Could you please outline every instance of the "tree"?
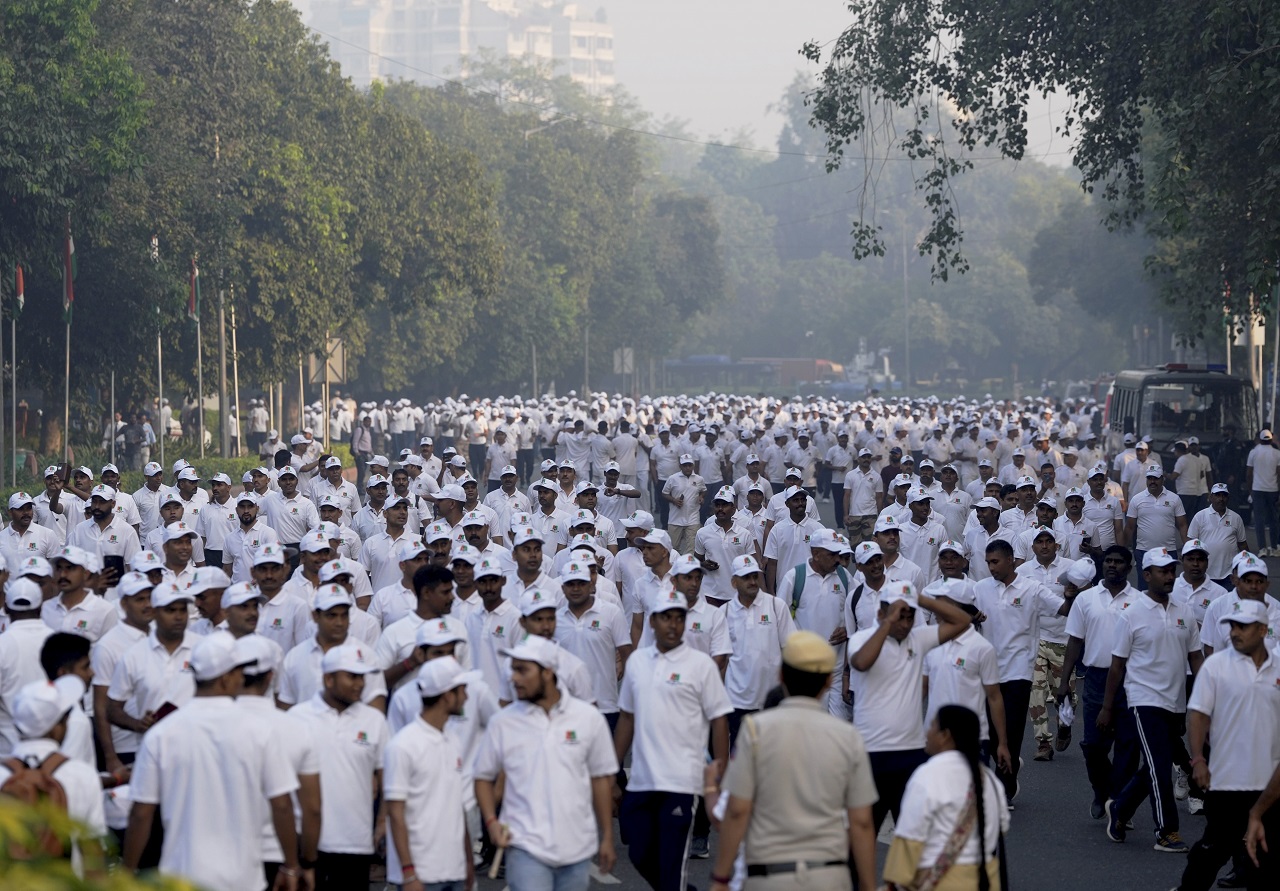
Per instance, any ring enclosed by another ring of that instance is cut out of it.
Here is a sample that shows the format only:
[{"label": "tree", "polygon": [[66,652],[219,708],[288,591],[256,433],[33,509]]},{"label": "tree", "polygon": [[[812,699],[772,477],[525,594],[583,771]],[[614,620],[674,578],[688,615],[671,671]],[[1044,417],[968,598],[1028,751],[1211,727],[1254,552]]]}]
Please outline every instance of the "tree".
[{"label": "tree", "polygon": [[[1273,7],[1230,0],[1149,0],[1121,7],[1078,0],[908,0],[849,0],[853,22],[828,51],[814,41],[803,48],[804,57],[823,66],[817,88],[809,98],[814,122],[824,130],[833,170],[846,159],[895,147],[921,165],[914,179],[932,219],[920,248],[932,257],[935,279],[968,268],[954,196],[957,181],[983,153],[1021,160],[1027,146],[1027,107],[1032,93],[1064,92],[1072,105],[1060,135],[1077,141],[1075,159],[1085,190],[1102,194],[1113,229],[1142,222],[1155,235],[1179,241],[1180,250],[1159,252],[1156,263],[1165,297],[1186,304],[1192,324],[1216,323],[1225,302],[1240,315],[1267,309],[1251,303],[1253,295],[1268,295],[1277,281],[1276,258],[1280,256],[1280,226],[1273,209],[1280,190],[1280,146],[1270,122],[1280,113],[1280,22]],[[862,257],[884,250],[882,234],[874,209],[861,215],[853,228],[855,252]]]}]

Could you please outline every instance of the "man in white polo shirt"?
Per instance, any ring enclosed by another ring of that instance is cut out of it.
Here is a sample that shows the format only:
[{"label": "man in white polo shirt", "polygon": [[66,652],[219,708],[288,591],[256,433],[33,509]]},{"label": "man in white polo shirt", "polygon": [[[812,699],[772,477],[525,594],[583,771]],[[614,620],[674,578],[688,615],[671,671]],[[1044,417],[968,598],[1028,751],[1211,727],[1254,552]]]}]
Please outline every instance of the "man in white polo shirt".
[{"label": "man in white polo shirt", "polygon": [[600,599],[592,593],[592,576],[588,564],[572,559],[565,566],[559,578],[564,598],[557,610],[554,637],[559,645],[585,663],[593,682],[594,699],[597,707],[606,718],[612,731],[618,720],[618,686],[622,670],[633,648],[630,636],[630,625],[619,607]]},{"label": "man in white polo shirt", "polygon": [[1241,552],[1233,562],[1233,571],[1236,584],[1233,590],[1213,600],[1204,612],[1200,639],[1206,656],[1228,648],[1227,628],[1219,623],[1222,617],[1234,611],[1235,604],[1244,600],[1261,601],[1267,613],[1270,634],[1269,643],[1274,645],[1280,632],[1280,602],[1267,593],[1269,585],[1269,569],[1264,560],[1249,552]]},{"label": "man in white polo shirt", "polygon": [[703,594],[719,604],[731,601],[734,594],[730,567],[737,557],[744,555],[758,556],[754,537],[749,529],[735,519],[736,511],[734,490],[726,485],[717,491],[712,504],[713,518],[696,531],[693,553],[700,560],[704,570]]},{"label": "man in white polo shirt", "polygon": [[1069,614],[1071,602],[1055,594],[1030,577],[1018,575],[1015,568],[1013,546],[1005,539],[993,539],[986,544],[985,557],[990,576],[975,583],[973,590],[978,611],[985,616],[981,632],[996,648],[1000,672],[1000,683],[1006,718],[1006,739],[1011,761],[1011,771],[1000,774],[1010,804],[1017,793],[1021,762],[1020,753],[1027,720],[1034,667],[1039,645],[1039,625],[1042,617]]},{"label": "man in white polo shirt", "polygon": [[61,546],[59,536],[49,529],[34,522],[35,500],[25,492],[17,492],[10,496],[8,504],[9,525],[0,532],[0,553],[8,562],[8,566],[15,567],[28,556],[39,556],[49,560],[53,560]]},{"label": "man in white polo shirt", "polygon": [[711,739],[717,786],[728,760],[728,716],[733,710],[717,668],[711,657],[683,643],[689,601],[673,588],[659,591],[649,610],[649,624],[653,631],[654,644],[638,648],[629,661],[619,699],[621,714],[615,734],[615,747],[620,763],[634,746],[632,769],[618,817],[627,837],[629,858],[654,891],[685,891],[687,861],[694,815],[702,792],[708,733]]},{"label": "man in white polo shirt", "polygon": [[234,582],[247,582],[251,579],[250,569],[261,545],[279,543],[279,535],[260,515],[259,498],[252,490],[247,490],[236,497],[235,506],[238,524],[234,529],[228,529],[223,545],[223,568]]},{"label": "man in white polo shirt", "polygon": [[837,675],[833,677],[832,689],[828,690],[826,704],[830,713],[846,719],[852,715],[842,698],[842,678],[847,632],[844,620],[845,601],[853,587],[849,574],[840,563],[840,556],[845,548],[845,541],[830,530],[822,529],[811,536],[810,553],[805,563],[778,575],[776,591],[778,599],[793,612],[796,629],[811,631],[826,639],[837,651]]},{"label": "man in white polo shirt", "polygon": [[[1105,816],[1104,803],[1113,796],[1111,750],[1115,740],[1114,728],[1100,728],[1096,720],[1104,699],[1116,626],[1121,612],[1129,608],[1141,594],[1127,582],[1133,564],[1131,551],[1121,545],[1111,545],[1103,553],[1101,583],[1078,596],[1067,620],[1066,630],[1068,637],[1061,678],[1054,698],[1060,703],[1069,695],[1071,679],[1080,668],[1081,682],[1076,686],[1081,706],[1077,718],[1082,732],[1081,746],[1089,782],[1094,791],[1089,814],[1094,820]],[[1118,689],[1112,709],[1117,713],[1127,711],[1123,689]]]},{"label": "man in white polo shirt", "polygon": [[1188,529],[1188,537],[1202,541],[1208,557],[1207,576],[1224,589],[1229,586],[1230,565],[1233,558],[1247,547],[1247,531],[1239,514],[1229,508],[1230,494],[1227,484],[1219,483],[1213,485],[1208,497],[1209,505],[1192,516]]},{"label": "man in white polo shirt", "polygon": [[265,600],[260,609],[257,632],[272,640],[286,653],[308,636],[309,604],[283,590],[289,569],[286,564],[283,546],[279,544],[267,544],[259,548],[250,571],[253,582]]},{"label": "man in white polo shirt", "polygon": [[[1134,548],[1135,561],[1143,564],[1146,550],[1162,548],[1176,555],[1187,538],[1188,522],[1182,500],[1164,487],[1163,468],[1158,462],[1151,462],[1144,472],[1145,490],[1133,493],[1128,506],[1125,533],[1127,542]],[[1145,591],[1145,578],[1140,574],[1136,587]]]},{"label": "man in white polo shirt", "polygon": [[95,570],[96,556],[78,546],[68,545],[60,550],[53,561],[54,577],[59,593],[57,597],[43,603],[42,618],[52,630],[79,634],[93,641],[97,641],[118,622],[118,613],[115,607],[86,586]]},{"label": "man in white polo shirt", "polygon": [[[970,617],[953,603],[920,595],[910,582],[894,582],[879,591],[878,626],[861,630],[849,640],[847,648],[853,696],[853,720],[866,745],[879,798],[873,808],[873,822],[877,831],[887,813],[898,818],[903,792],[913,770],[925,762],[922,687],[924,657],[930,650],[959,636],[970,627]],[[938,625],[917,626],[914,618],[921,607],[935,614]]]},{"label": "man in white polo shirt", "polygon": [[1195,613],[1198,621],[1203,624],[1205,613],[1214,600],[1227,594],[1227,590],[1210,579],[1207,574],[1209,559],[1208,544],[1194,537],[1188,539],[1181,550],[1181,559],[1182,571],[1177,578],[1171,595],[1172,599],[1190,605]]},{"label": "man in white polo shirt", "polygon": [[13,711],[18,693],[28,683],[47,680],[41,664],[40,655],[45,641],[54,631],[41,618],[42,590],[36,582],[26,577],[7,580],[4,586],[5,602],[9,624],[0,638],[0,747],[7,751],[17,745],[19,737],[13,718]]},{"label": "man in white polo shirt", "polygon": [[[491,719],[474,758],[475,792],[486,831],[497,847],[506,849],[507,880],[512,888],[555,888],[559,891],[587,891],[592,856],[598,856],[599,871],[608,874],[616,861],[612,824],[612,786],[618,767],[605,718],[592,707],[562,692],[557,683],[556,670],[561,650],[551,641],[532,636],[503,652],[511,661],[511,681],[517,700]],[[498,816],[495,783],[500,773],[507,775],[500,821]]]},{"label": "man in white polo shirt", "polygon": [[[1155,850],[1172,853],[1186,853],[1188,848],[1179,835],[1179,816],[1173,789],[1173,751],[1180,737],[1186,709],[1186,677],[1188,666],[1194,678],[1203,660],[1197,623],[1191,607],[1170,600],[1176,569],[1176,558],[1163,547],[1146,552],[1142,567],[1148,589],[1120,617],[1116,630],[1105,696],[1097,721],[1102,728],[1117,720],[1117,777],[1113,782],[1114,798],[1106,804],[1108,838],[1117,843],[1126,840],[1126,825],[1146,797],[1150,794],[1156,830]],[[1123,685],[1129,713],[1114,716],[1115,695]],[[1127,777],[1118,776],[1121,769],[1130,771]]]},{"label": "man in white polo shirt", "polygon": [[[1241,842],[1247,827],[1249,812],[1280,762],[1276,741],[1280,738],[1280,659],[1267,649],[1268,615],[1259,601],[1242,601],[1220,619],[1230,637],[1230,647],[1205,658],[1188,703],[1188,730],[1193,776],[1198,787],[1207,789],[1205,804],[1207,824],[1203,837],[1191,848],[1179,891],[1208,891],[1223,863],[1244,852]],[[1245,856],[1237,856],[1236,887],[1260,888],[1274,882],[1274,873],[1269,880],[1255,872]],[[1205,745],[1212,731],[1212,751]]]},{"label": "man in white polo shirt", "polygon": [[[409,891],[419,891],[425,887],[458,891],[475,883],[471,841],[465,814],[467,775],[463,753],[446,730],[449,723],[464,715],[468,697],[467,687],[479,674],[466,672],[452,656],[442,656],[423,665],[413,686],[419,709],[416,719],[402,728],[388,741],[384,753],[384,796],[388,813],[387,880]],[[368,882],[367,863],[364,876],[336,888],[364,887]]]},{"label": "man in white polo shirt", "polygon": [[[322,690],[324,673],[322,666],[323,658],[329,651],[348,643],[359,645],[365,642],[351,632],[352,616],[358,612],[348,591],[335,583],[324,583],[318,588],[312,614],[315,634],[297,645],[285,656],[280,670],[276,700],[281,709],[306,702]],[[377,709],[385,709],[387,696],[385,681],[381,671],[366,673],[361,701]],[[368,644],[369,651],[374,644]]]},{"label": "man in white polo shirt", "polygon": [[152,631],[124,652],[114,670],[107,693],[107,716],[112,725],[142,735],[171,712],[188,704],[196,692],[190,668],[193,648],[202,639],[187,628],[191,599],[190,595],[169,582],[163,582],[151,591]]},{"label": "man in white polo shirt", "polygon": [[[127,649],[148,636],[152,617],[151,596],[153,585],[144,573],[133,571],[124,574],[117,587],[118,605],[123,619],[94,645],[90,659],[94,674],[92,685],[94,724],[106,771],[119,778],[124,778],[124,767],[133,762],[140,740],[140,733],[111,723],[109,719],[109,689],[117,666]],[[137,715],[136,703],[125,703]]]},{"label": "man in white polo shirt", "polygon": [[267,804],[285,857],[275,887],[279,891],[295,891],[300,873],[292,797],[299,784],[282,746],[269,744],[261,729],[238,709],[233,698],[243,686],[243,667],[255,661],[228,634],[214,633],[202,639],[192,652],[191,667],[196,683],[195,699],[145,733],[130,783],[132,803],[123,851],[124,869],[134,873],[157,816],[163,819],[165,833],[159,868],[163,874],[181,877],[212,891],[261,891],[266,888],[262,846],[262,818]]},{"label": "man in white polo shirt", "polygon": [[761,709],[770,690],[777,686],[782,660],[782,651],[787,639],[797,629],[787,603],[763,591],[763,572],[753,556],[743,555],[734,558],[731,570],[735,597],[723,607],[733,652],[729,659],[725,675],[726,692],[734,711],[729,717],[730,748],[734,743],[743,717]]},{"label": "man in white polo shirt", "polygon": [[268,525],[275,529],[281,542],[290,547],[296,547],[305,533],[319,524],[319,515],[315,504],[299,491],[299,478],[294,468],[287,466],[280,470],[277,480],[281,491],[269,493],[261,502],[261,508],[266,517]]},{"label": "man in white polo shirt", "polygon": [[[322,814],[316,871],[316,891],[342,891],[367,885],[375,837],[379,833],[372,805],[380,793],[384,750],[390,735],[383,713],[362,702],[366,677],[378,672],[370,647],[359,643],[345,643],[327,650],[322,659],[322,690],[289,710],[314,741],[319,759]],[[380,825],[385,816],[380,811],[376,819]]]},{"label": "man in white polo shirt", "polygon": [[824,528],[818,521],[807,516],[808,494],[800,486],[791,486],[781,493],[787,516],[769,527],[763,548],[767,590],[777,593],[784,577],[796,567],[806,563],[810,556],[810,540]]}]

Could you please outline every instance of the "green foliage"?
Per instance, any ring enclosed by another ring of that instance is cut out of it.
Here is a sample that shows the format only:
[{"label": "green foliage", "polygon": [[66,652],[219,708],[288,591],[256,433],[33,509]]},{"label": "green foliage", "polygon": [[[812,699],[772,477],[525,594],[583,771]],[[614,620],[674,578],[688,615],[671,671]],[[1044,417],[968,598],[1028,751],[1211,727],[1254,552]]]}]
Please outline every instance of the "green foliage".
[{"label": "green foliage", "polygon": [[[815,41],[804,48],[805,57],[823,66],[818,87],[809,98],[813,121],[823,130],[832,168],[853,164],[888,145],[920,163],[912,179],[930,217],[919,248],[931,256],[935,279],[967,266],[956,196],[960,174],[973,169],[975,152],[1021,160],[1027,148],[1027,107],[1033,93],[1063,93],[1072,105],[1059,135],[1076,142],[1075,159],[1086,192],[1099,192],[1107,205],[1107,224],[1116,229],[1140,222],[1165,242],[1151,257],[1165,297],[1185,307],[1189,335],[1219,323],[1224,302],[1237,314],[1255,312],[1250,295],[1268,295],[1276,281],[1276,259],[1280,254],[1280,224],[1269,211],[1280,196],[1280,142],[1271,123],[1280,111],[1280,11],[1273,5],[1231,0],[1150,0],[1118,6],[1086,0],[999,0],[995,2],[850,0],[851,25],[827,51]],[[873,213],[860,213],[853,223],[855,251],[867,257],[884,251],[884,230]]]},{"label": "green foliage", "polygon": [[[73,836],[83,834],[65,812],[49,806],[32,807],[6,796],[0,798],[0,873],[5,887],[27,891],[149,891],[194,891],[194,886],[182,880],[157,874],[142,878],[136,878],[121,871],[78,878],[73,871],[70,858],[54,858],[43,854],[36,842],[46,830],[53,831],[66,845]],[[11,845],[17,845],[19,849],[36,852],[32,859],[16,860],[11,857]]]}]

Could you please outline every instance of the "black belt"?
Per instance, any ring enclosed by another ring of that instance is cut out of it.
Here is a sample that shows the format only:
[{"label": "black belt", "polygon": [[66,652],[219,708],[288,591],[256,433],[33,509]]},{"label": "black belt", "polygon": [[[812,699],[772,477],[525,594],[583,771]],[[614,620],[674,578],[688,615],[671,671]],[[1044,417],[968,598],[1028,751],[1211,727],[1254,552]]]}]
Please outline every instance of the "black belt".
[{"label": "black belt", "polygon": [[809,861],[804,861],[770,864],[760,864],[748,865],[747,870],[748,877],[761,877],[780,874],[791,874],[802,870],[815,870],[827,868],[848,866],[846,860],[832,860],[827,862]]}]

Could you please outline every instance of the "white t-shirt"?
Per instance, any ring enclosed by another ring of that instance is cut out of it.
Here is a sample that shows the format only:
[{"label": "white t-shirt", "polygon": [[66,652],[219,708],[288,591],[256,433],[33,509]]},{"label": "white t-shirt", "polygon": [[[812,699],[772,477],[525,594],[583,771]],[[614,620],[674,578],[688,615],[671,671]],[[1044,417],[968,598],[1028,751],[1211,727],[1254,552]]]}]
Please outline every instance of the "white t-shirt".
[{"label": "white t-shirt", "polygon": [[1216,791],[1257,791],[1266,787],[1280,759],[1280,660],[1270,651],[1260,667],[1250,658],[1229,647],[1206,658],[1197,676],[1187,708],[1208,716],[1211,720],[1213,739],[1209,759],[1212,787]]},{"label": "white t-shirt", "polygon": [[[875,663],[864,672],[854,668],[850,675],[850,685],[854,695],[854,724],[861,734],[868,752],[882,752],[923,749],[925,741],[922,721],[922,683],[925,654],[940,644],[939,626],[915,626],[901,642],[890,636],[886,637]],[[849,663],[879,629],[873,627],[859,632],[848,641],[847,651]]]},{"label": "white t-shirt", "polygon": [[929,651],[925,656],[923,675],[929,679],[928,697],[924,723],[927,728],[941,706],[952,704],[966,706],[977,714],[980,721],[980,740],[989,739],[985,687],[999,684],[999,670],[994,647],[971,626],[957,637]]},{"label": "white t-shirt", "polygon": [[[966,808],[969,790],[973,788],[972,770],[962,754],[956,751],[946,751],[932,757],[912,774],[904,792],[901,811],[894,828],[895,837],[923,843],[919,861],[920,869],[936,865]],[[995,856],[1000,832],[1009,830],[1010,820],[1004,792],[994,773],[984,767],[979,767],[983,782],[985,833],[981,852],[975,826],[954,862],[958,864],[978,865]]]},{"label": "white t-shirt", "polygon": [[1127,659],[1124,687],[1129,707],[1148,706],[1179,713],[1186,710],[1186,691],[1185,678],[1188,667],[1188,654],[1201,650],[1201,642],[1194,613],[1189,606],[1170,601],[1165,608],[1149,596],[1143,595],[1122,611],[1117,625],[1112,654]]},{"label": "white t-shirt", "polygon": [[[385,800],[404,802],[410,852],[419,879],[425,883],[453,881],[461,882],[467,875],[465,856],[464,764],[455,743],[444,734],[419,718],[396,734],[386,746],[384,758],[383,796]],[[387,880],[394,884],[403,883],[402,860],[395,844],[388,837],[387,854]]]}]

